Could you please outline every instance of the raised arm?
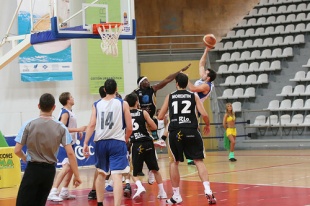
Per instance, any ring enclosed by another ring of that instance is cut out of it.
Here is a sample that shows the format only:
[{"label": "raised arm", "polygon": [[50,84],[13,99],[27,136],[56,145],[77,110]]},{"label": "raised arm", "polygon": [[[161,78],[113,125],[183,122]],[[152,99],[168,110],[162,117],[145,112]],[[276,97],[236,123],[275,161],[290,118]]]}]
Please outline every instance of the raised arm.
[{"label": "raised arm", "polygon": [[209,48],[207,46],[199,62],[199,72],[200,78],[203,78],[203,76],[205,72],[205,67],[207,54],[209,50],[212,50]]},{"label": "raised arm", "polygon": [[178,73],[179,74],[181,72],[183,72],[187,70],[191,65],[192,64],[188,64],[188,65],[177,72],[169,75],[170,76],[168,76],[163,80],[157,84],[153,85],[152,88],[153,88],[155,92],[163,88],[164,87],[169,83],[174,80]]}]

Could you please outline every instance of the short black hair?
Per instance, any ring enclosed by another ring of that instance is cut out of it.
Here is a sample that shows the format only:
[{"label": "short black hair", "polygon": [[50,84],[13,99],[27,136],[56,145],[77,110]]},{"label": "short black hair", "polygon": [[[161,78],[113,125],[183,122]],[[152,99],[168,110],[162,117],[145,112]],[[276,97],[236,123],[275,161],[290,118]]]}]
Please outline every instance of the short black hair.
[{"label": "short black hair", "polygon": [[53,95],[49,93],[45,93],[40,97],[39,102],[40,108],[42,112],[50,112],[54,106],[55,104],[55,99]]},{"label": "short black hair", "polygon": [[104,86],[100,86],[102,87],[99,87],[99,93],[102,99],[103,98],[106,96],[106,93],[104,89]]},{"label": "short black hair", "polygon": [[217,73],[213,70],[209,68],[207,69],[209,72],[208,77],[210,77],[210,82],[212,82],[216,79]]},{"label": "short black hair", "polygon": [[177,84],[178,82],[178,86],[183,89],[187,87],[188,81],[188,77],[187,75],[183,73],[181,73],[177,74],[177,76],[175,78]]},{"label": "short black hair", "polygon": [[131,93],[127,95],[126,94],[125,101],[127,101],[129,106],[131,107],[135,106],[135,105],[138,100],[138,95],[137,97],[136,93],[133,92]]},{"label": "short black hair", "polygon": [[117,84],[115,80],[113,79],[107,79],[104,84],[105,90],[107,95],[108,94],[113,94],[115,93],[117,88]]}]

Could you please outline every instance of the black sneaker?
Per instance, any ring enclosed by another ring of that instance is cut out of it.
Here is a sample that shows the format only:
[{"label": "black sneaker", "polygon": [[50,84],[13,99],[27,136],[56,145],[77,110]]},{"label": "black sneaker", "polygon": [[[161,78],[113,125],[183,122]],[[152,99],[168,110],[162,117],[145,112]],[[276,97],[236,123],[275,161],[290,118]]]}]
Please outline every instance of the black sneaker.
[{"label": "black sneaker", "polygon": [[194,161],[188,161],[188,163],[186,164],[191,165],[195,165]]},{"label": "black sneaker", "polygon": [[208,203],[211,204],[216,204],[216,199],[213,194],[211,195],[206,194],[207,200],[208,198]]},{"label": "black sneaker", "polygon": [[138,172],[137,175],[138,176],[144,176],[146,175],[142,172]]},{"label": "black sneaker", "polygon": [[234,158],[233,158],[228,159],[232,162],[234,162],[238,160]]},{"label": "black sneaker", "polygon": [[124,188],[124,197],[131,198],[132,193],[130,184],[128,183],[126,183],[126,186]]},{"label": "black sneaker", "polygon": [[96,200],[97,199],[96,194],[96,190],[91,190],[88,195],[88,199],[91,200]]}]

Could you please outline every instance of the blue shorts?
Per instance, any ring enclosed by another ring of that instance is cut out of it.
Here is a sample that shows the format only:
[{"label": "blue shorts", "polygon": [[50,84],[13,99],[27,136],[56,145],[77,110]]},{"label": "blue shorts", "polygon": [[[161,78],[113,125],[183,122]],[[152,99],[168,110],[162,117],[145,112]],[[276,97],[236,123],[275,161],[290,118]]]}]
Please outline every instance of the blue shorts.
[{"label": "blue shorts", "polygon": [[129,167],[129,163],[127,157],[127,147],[125,142],[119,140],[110,139],[106,140],[101,140],[96,142],[95,147],[95,153],[97,161],[96,166],[97,168],[101,170],[105,173],[107,174],[112,173],[128,173],[130,169]]}]

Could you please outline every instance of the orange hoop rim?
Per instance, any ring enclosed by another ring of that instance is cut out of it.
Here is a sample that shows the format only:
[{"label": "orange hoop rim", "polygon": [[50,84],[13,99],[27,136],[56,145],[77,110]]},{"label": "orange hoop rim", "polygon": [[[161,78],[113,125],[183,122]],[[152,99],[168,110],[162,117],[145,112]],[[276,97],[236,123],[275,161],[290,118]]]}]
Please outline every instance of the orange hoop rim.
[{"label": "orange hoop rim", "polygon": [[123,23],[117,22],[108,22],[106,23],[95,24],[97,28],[102,27],[106,28],[104,29],[109,29],[111,24],[111,28],[120,27],[122,24],[123,26]]}]

